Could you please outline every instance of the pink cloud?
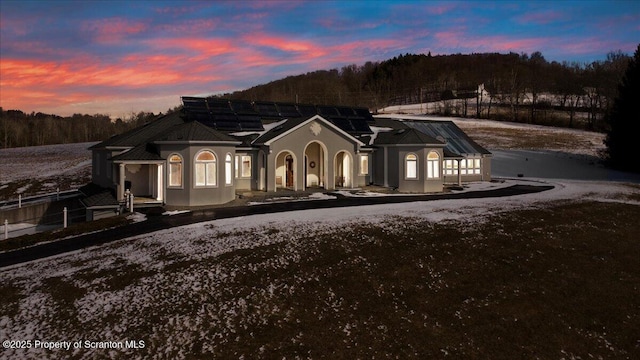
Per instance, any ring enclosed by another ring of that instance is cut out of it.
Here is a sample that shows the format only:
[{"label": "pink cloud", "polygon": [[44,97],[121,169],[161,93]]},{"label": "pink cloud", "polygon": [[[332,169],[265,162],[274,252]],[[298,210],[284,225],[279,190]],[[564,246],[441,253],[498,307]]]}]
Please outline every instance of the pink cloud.
[{"label": "pink cloud", "polygon": [[157,38],[144,42],[152,47],[156,52],[171,53],[178,55],[188,55],[192,61],[203,60],[237,51],[237,47],[233,45],[230,40],[218,38],[194,37],[183,37],[179,38]]},{"label": "pink cloud", "polygon": [[117,42],[129,36],[141,33],[148,29],[148,24],[140,22],[135,22],[122,18],[110,18],[91,21],[87,21],[82,24],[81,30],[94,34],[95,41],[106,43],[112,43]]},{"label": "pink cloud", "polygon": [[182,34],[180,35],[189,34],[197,34],[210,31],[216,29],[219,25],[221,21],[218,19],[193,19],[195,20],[180,21],[182,22],[164,24],[158,25],[155,29],[160,31],[164,31],[169,33]]},{"label": "pink cloud", "polygon": [[306,52],[319,47],[315,44],[308,41],[302,41],[292,40],[288,38],[268,35],[252,35],[244,36],[244,41],[256,45],[274,48],[282,51],[293,52]]},{"label": "pink cloud", "polygon": [[[163,56],[131,55],[117,63],[109,64],[100,63],[97,59],[78,58],[61,63],[35,60],[5,59],[0,63],[2,96],[3,107],[26,109],[41,106],[50,106],[52,101],[67,103],[77,101],[80,93],[88,99],[98,97],[101,92],[112,92],[121,93],[126,90],[164,86],[186,83],[194,85],[222,80],[214,66],[204,66],[196,70],[185,69],[179,59]],[[71,93],[78,94],[72,98],[67,95]]]}]

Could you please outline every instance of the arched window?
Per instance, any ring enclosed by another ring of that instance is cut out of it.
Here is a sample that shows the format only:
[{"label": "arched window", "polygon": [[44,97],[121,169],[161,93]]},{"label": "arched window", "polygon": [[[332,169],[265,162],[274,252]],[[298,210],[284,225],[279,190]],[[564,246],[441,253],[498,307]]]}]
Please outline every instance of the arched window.
[{"label": "arched window", "polygon": [[228,153],[225,158],[225,185],[232,185],[233,171],[232,162],[232,158],[231,154]]},{"label": "arched window", "polygon": [[440,178],[440,162],[438,153],[434,151],[432,151],[428,153],[427,158],[427,178],[430,179]]},{"label": "arched window", "polygon": [[169,158],[169,187],[182,187],[183,175],[183,161],[181,156],[177,154],[172,154]]},{"label": "arched window", "polygon": [[210,186],[217,186],[217,160],[215,154],[210,151],[206,150],[200,152],[196,155],[195,162],[195,187]]},{"label": "arched window", "polygon": [[418,175],[417,164],[417,156],[414,154],[408,154],[405,159],[405,175],[406,179],[416,179],[418,178],[417,173]]}]

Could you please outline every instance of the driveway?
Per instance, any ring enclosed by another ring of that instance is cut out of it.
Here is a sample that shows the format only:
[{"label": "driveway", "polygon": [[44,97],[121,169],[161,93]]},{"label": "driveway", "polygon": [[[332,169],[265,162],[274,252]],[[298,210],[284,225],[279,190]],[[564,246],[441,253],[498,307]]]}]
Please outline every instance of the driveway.
[{"label": "driveway", "polygon": [[593,181],[608,181],[640,183],[640,174],[627,173],[613,170],[604,167],[598,158],[592,156],[566,153],[562,152],[541,150],[490,150],[494,156],[492,162],[492,177],[501,177],[514,178],[520,175],[527,178],[559,179]]}]

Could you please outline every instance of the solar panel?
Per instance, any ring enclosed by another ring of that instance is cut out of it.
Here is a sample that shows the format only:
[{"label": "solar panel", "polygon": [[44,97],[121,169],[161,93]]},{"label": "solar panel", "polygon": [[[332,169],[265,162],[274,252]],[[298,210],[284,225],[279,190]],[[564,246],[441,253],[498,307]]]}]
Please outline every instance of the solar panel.
[{"label": "solar panel", "polygon": [[[342,130],[352,134],[372,134],[369,123],[374,120],[368,109],[361,107],[357,108],[345,106],[331,106],[325,105],[317,106],[308,104],[279,103],[266,101],[254,102],[243,100],[232,100],[216,98],[181,97],[188,119],[198,121],[217,130],[231,131],[252,130],[264,130],[263,122],[271,120],[289,118],[309,117],[319,114]],[[421,124],[416,127],[426,133],[440,133],[431,127]],[[456,134],[450,134],[449,137],[457,137]],[[445,128],[440,131],[450,130]]]},{"label": "solar panel", "polygon": [[351,108],[342,106],[340,107],[336,107],[336,109],[339,113],[341,115],[349,118],[355,115],[353,108]]},{"label": "solar panel", "polygon": [[237,131],[242,130],[240,127],[238,122],[224,121],[217,121],[216,120],[215,125],[216,130],[229,131]]},{"label": "solar panel", "polygon": [[238,115],[238,119],[239,125],[242,130],[264,130],[262,122],[259,116],[255,115],[248,114],[246,115]]},{"label": "solar panel", "polygon": [[340,117],[341,116],[337,109],[337,108],[330,106],[318,106],[317,109],[317,113],[323,117],[329,119],[336,117]]},{"label": "solar panel", "polygon": [[276,105],[279,111],[280,115],[284,118],[296,118],[301,116],[300,112],[298,110],[295,105],[296,104],[280,103],[276,103]]},{"label": "solar panel", "polygon": [[208,107],[212,113],[231,113],[233,112],[227,100],[211,98],[207,98],[207,103]]},{"label": "solar panel", "polygon": [[237,100],[232,100],[230,103],[233,110],[235,112],[238,114],[257,114],[253,107],[249,101]]},{"label": "solar panel", "polygon": [[342,117],[336,117],[329,119],[329,121],[345,132],[351,133],[355,132],[350,122],[346,118]]},{"label": "solar panel", "polygon": [[275,103],[271,102],[256,102],[255,107],[260,116],[264,117],[281,118],[280,113],[277,108]]},{"label": "solar panel", "polygon": [[313,105],[301,104],[297,104],[297,108],[301,116],[306,117],[310,117],[314,115],[318,114],[316,107]]},{"label": "solar panel", "polygon": [[202,122],[207,121],[208,121],[211,119],[209,113],[207,112],[194,112],[189,114],[189,120]]},{"label": "solar panel", "polygon": [[367,108],[361,108],[357,107],[359,108],[353,108],[353,110],[357,116],[362,117],[367,121],[370,122],[374,122],[375,120]]},{"label": "solar panel", "polygon": [[351,118],[350,120],[351,124],[354,129],[356,133],[363,134],[372,134],[373,132],[370,128],[368,122],[363,118]]}]

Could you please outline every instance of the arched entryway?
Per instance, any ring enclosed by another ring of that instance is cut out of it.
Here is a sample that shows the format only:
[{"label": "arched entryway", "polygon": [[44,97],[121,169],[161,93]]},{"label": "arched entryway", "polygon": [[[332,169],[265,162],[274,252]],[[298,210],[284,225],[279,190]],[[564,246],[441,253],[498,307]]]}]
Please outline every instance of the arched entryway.
[{"label": "arched entryway", "polygon": [[327,151],[325,146],[321,142],[313,141],[308,144],[305,148],[304,154],[305,156],[305,188],[319,187],[323,188],[327,186],[327,182],[326,175],[327,171],[326,162],[326,155]]},{"label": "arched entryway", "polygon": [[344,151],[339,151],[336,155],[334,163],[335,182],[335,187],[342,187],[353,188],[353,162],[351,156],[348,152]]},{"label": "arched entryway", "polygon": [[283,151],[277,155],[276,159],[275,170],[275,180],[276,188],[286,188],[295,189],[295,158],[292,152],[288,151]]}]

